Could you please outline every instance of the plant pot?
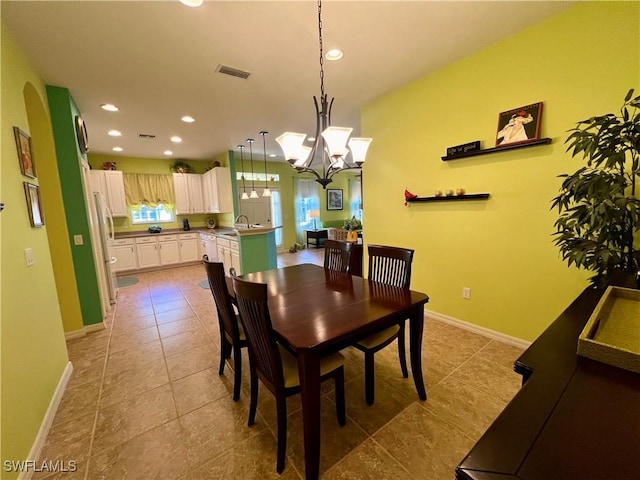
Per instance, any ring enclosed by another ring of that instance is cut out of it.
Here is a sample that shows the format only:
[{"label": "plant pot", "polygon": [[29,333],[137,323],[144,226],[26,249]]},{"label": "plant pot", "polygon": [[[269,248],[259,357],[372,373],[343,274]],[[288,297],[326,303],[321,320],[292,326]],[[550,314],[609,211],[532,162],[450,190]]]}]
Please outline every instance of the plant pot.
[{"label": "plant pot", "polygon": [[350,242],[357,242],[358,238],[358,232],[354,230],[351,230],[347,232],[347,241]]}]

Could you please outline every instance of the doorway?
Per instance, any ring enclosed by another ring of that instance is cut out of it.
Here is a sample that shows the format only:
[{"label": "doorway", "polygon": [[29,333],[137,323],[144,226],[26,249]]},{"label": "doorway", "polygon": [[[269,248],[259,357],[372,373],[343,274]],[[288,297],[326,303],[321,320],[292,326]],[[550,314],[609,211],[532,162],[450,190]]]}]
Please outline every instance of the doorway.
[{"label": "doorway", "polygon": [[[271,188],[271,197],[266,197],[250,198],[245,200],[239,199],[240,214],[247,216],[249,223],[270,227],[282,227],[282,217],[281,198],[279,188]],[[278,228],[275,232],[276,247],[279,248],[282,246],[282,228]]]}]

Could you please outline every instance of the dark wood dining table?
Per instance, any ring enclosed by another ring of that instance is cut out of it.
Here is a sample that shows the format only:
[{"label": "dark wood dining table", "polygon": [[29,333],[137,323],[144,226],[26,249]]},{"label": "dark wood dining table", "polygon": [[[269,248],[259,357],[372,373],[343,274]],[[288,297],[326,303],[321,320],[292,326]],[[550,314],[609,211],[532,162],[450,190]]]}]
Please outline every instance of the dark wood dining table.
[{"label": "dark wood dining table", "polygon": [[424,306],[430,298],[424,293],[393,287],[357,276],[326,270],[320,266],[309,264],[302,264],[288,267],[246,274],[241,277],[252,282],[267,283],[269,295],[269,308],[273,326],[279,341],[297,354],[301,388],[305,458],[305,479],[315,479],[319,478],[320,448],[320,361],[322,357],[338,351],[375,332],[408,318],[410,334],[410,359],[412,374],[418,396],[422,401],[427,398],[422,372],[421,355],[424,320]]}]

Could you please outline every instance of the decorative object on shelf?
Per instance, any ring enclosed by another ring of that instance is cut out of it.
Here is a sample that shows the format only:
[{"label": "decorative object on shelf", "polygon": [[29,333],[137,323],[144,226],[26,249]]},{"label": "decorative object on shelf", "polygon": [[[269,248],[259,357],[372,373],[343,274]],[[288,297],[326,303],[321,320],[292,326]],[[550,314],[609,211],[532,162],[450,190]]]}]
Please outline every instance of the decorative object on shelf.
[{"label": "decorative object on shelf", "polygon": [[464,195],[465,193],[465,189],[463,188],[457,188],[455,192],[456,195],[459,196]]},{"label": "decorative object on shelf", "polygon": [[207,167],[205,171],[208,171],[221,166],[221,164],[220,162],[216,160],[217,161],[213,161],[211,165]]},{"label": "decorative object on shelf", "polygon": [[14,134],[19,162],[22,175],[33,178],[36,178],[36,174],[32,148],[31,139],[29,135],[17,127],[13,127]]},{"label": "decorative object on shelf", "polygon": [[448,201],[471,200],[482,200],[490,198],[490,193],[477,193],[475,194],[465,194],[457,196],[456,195],[446,196],[419,197],[415,197],[411,199],[408,199],[405,203],[431,202]]},{"label": "decorative object on shelf", "polygon": [[170,169],[172,172],[177,173],[193,173],[194,171],[193,167],[187,163],[183,161],[179,160],[177,160],[171,164]]},{"label": "decorative object on shelf", "polygon": [[[327,185],[332,182],[332,178],[335,174],[345,170],[361,168],[365,160],[368,147],[372,140],[371,138],[351,138],[348,143],[349,148],[347,148],[347,141],[353,128],[331,127],[331,110],[333,102],[333,97],[330,102],[324,91],[323,49],[322,26],[322,9],[321,0],[318,0],[318,19],[320,75],[320,87],[321,93],[319,99],[314,96],[314,102],[316,110],[316,127],[314,143],[312,147],[307,147],[303,145],[306,135],[302,133],[285,132],[276,139],[283,151],[286,160],[300,173],[310,173],[316,176],[316,181],[326,189]],[[319,168],[313,168],[313,163],[318,155],[320,164]],[[351,162],[346,161],[351,148]]]},{"label": "decorative object on shelf", "polygon": [[327,189],[327,210],[343,210],[343,189]]},{"label": "decorative object on shelf", "polygon": [[208,229],[214,229],[216,226],[216,222],[214,218],[210,217],[209,217],[205,220],[205,224]]},{"label": "decorative object on shelf", "polygon": [[565,142],[569,144],[567,151],[572,151],[572,157],[581,155],[587,164],[574,173],[559,175],[563,179],[559,194],[552,201],[552,209],[558,209],[559,216],[555,223],[554,243],[559,247],[563,260],[595,273],[589,280],[597,286],[604,285],[613,272],[620,271],[637,275],[639,268],[638,252],[634,246],[634,240],[640,233],[640,200],[636,194],[637,182],[640,175],[640,96],[633,97],[634,90],[630,89],[626,96],[619,115],[611,113],[586,119],[577,123]]},{"label": "decorative object on shelf", "polygon": [[162,227],[158,225],[155,224],[148,227],[148,232],[151,233],[160,233],[162,229]]},{"label": "decorative object on shelf", "polygon": [[361,221],[354,216],[350,219],[345,221],[343,227],[347,232],[347,241],[352,242],[357,242],[358,238],[358,230],[362,230],[362,225]]},{"label": "decorative object on shelf", "polygon": [[461,155],[472,153],[480,150],[480,140],[475,141],[460,145],[447,148],[447,158],[450,159],[455,158]]},{"label": "decorative object on shelf", "polygon": [[265,138],[267,133],[269,132],[264,131],[260,131],[262,132],[259,132],[263,139],[263,155],[264,159],[265,181],[265,188],[264,188],[262,196],[265,197],[270,197],[271,193],[268,187],[268,183],[267,179],[268,177],[267,173],[266,146],[266,142]]},{"label": "decorative object on shelf", "polygon": [[250,198],[249,197],[246,191],[246,185],[244,167],[243,151],[245,147],[245,146],[241,144],[237,146],[240,150],[241,160],[242,176],[241,174],[243,192],[241,198],[242,200],[246,200]]},{"label": "decorative object on shelf", "polygon": [[500,147],[507,144],[524,143],[540,139],[540,129],[543,103],[539,102],[500,113],[498,121],[498,129],[496,137],[496,147]]},{"label": "decorative object on shelf", "polygon": [[546,144],[550,144],[553,140],[550,138],[541,138],[543,139],[534,140],[521,143],[516,143],[503,146],[484,149],[477,151],[459,154],[454,157],[441,157],[442,161],[455,160],[470,157],[512,150],[527,147],[529,147]]},{"label": "decorative object on shelf", "polygon": [[102,166],[102,169],[105,170],[116,170],[116,162],[104,162]]},{"label": "decorative object on shelf", "polygon": [[249,143],[250,153],[251,172],[252,178],[252,189],[250,193],[249,198],[252,199],[259,198],[257,193],[255,189],[255,178],[253,164],[253,160],[252,145],[255,140],[251,138],[245,140]]},{"label": "decorative object on shelf", "polygon": [[39,186],[28,182],[23,182],[27,206],[31,227],[39,227],[44,226],[44,220],[39,191]]},{"label": "decorative object on shelf", "polygon": [[[439,197],[441,197],[443,194],[444,193],[440,190],[435,190],[434,192],[434,196]],[[414,197],[415,199],[415,196]]]},{"label": "decorative object on shelf", "polygon": [[88,144],[88,136],[85,122],[83,120],[79,115],[76,115],[74,125],[75,123],[75,130],[79,148],[82,153],[86,153],[89,151]]},{"label": "decorative object on shelf", "polygon": [[449,189],[445,190],[445,195],[448,197],[450,197],[454,195],[454,191],[452,189]]}]

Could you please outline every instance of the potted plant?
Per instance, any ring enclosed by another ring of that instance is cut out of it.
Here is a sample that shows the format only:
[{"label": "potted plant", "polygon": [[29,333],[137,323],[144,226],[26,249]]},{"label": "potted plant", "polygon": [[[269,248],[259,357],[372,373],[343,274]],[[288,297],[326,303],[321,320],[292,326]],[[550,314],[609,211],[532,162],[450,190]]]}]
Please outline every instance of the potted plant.
[{"label": "potted plant", "polygon": [[358,238],[358,230],[362,230],[362,225],[361,221],[354,216],[349,220],[345,220],[343,228],[348,231],[347,236],[347,241],[352,242],[356,242]]},{"label": "potted plant", "polygon": [[569,144],[567,151],[572,151],[572,156],[582,155],[587,164],[574,173],[560,175],[563,180],[559,194],[552,200],[552,209],[558,208],[559,216],[555,223],[556,230],[554,243],[559,247],[563,260],[596,273],[590,280],[597,286],[603,285],[615,270],[637,274],[639,265],[637,251],[633,241],[637,241],[640,228],[640,201],[635,193],[640,172],[640,96],[633,97],[633,89],[627,93],[619,115],[610,113],[578,122],[565,142]]},{"label": "potted plant", "polygon": [[175,162],[171,164],[170,169],[172,172],[179,173],[193,173],[194,171],[193,167],[187,163],[181,160],[176,160]]}]

